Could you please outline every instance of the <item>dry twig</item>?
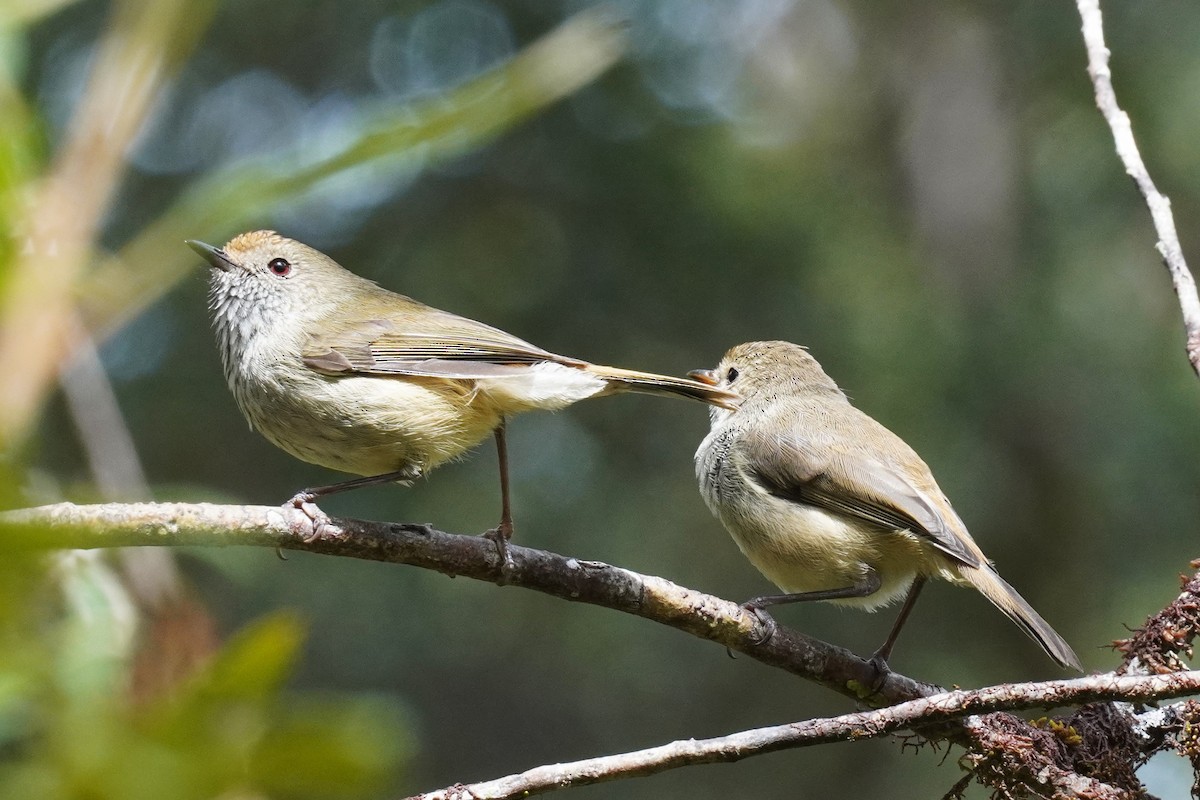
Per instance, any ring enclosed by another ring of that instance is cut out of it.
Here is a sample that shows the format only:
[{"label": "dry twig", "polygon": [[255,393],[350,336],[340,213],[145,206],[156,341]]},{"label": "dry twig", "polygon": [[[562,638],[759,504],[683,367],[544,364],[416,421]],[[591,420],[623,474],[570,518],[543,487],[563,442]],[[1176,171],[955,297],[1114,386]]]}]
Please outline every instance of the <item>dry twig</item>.
[{"label": "dry twig", "polygon": [[[1129,676],[1099,675],[1069,680],[1003,685],[976,690],[946,692],[881,709],[752,730],[706,740],[685,740],[643,750],[563,764],[541,766],[519,774],[468,785],[461,784],[414,796],[407,800],[508,800],[571,787],[647,775],[690,765],[732,762],[763,753],[833,742],[865,739],[986,712],[1049,707],[1107,700],[1147,701],[1200,692],[1200,671],[1151,676]],[[1089,778],[1052,768],[1033,778],[1039,787],[1095,798],[1125,798],[1125,792]],[[991,730],[979,725],[981,734]]]},{"label": "dry twig", "polygon": [[1127,173],[1134,181],[1147,204],[1159,239],[1156,246],[1170,274],[1180,307],[1185,328],[1187,356],[1194,370],[1200,376],[1200,300],[1194,278],[1185,261],[1176,230],[1169,199],[1159,192],[1149,175],[1134,138],[1129,117],[1118,105],[1109,67],[1109,51],[1105,43],[1099,0],[1076,0],[1082,23],[1082,32],[1088,54],[1088,71],[1094,87],[1096,103],[1112,131],[1118,155]]},{"label": "dry twig", "polygon": [[[496,550],[490,539],[438,531],[431,526],[335,518],[315,530],[312,520],[296,508],[199,504],[119,504],[81,505],[63,504],[0,513],[0,525],[27,527],[31,543],[41,546],[84,548],[156,545],[267,546],[409,565],[490,582],[500,580]],[[788,671],[859,700],[876,680],[875,668],[849,651],[811,638],[784,626],[763,643],[758,621],[735,603],[683,587],[662,578],[641,574],[599,562],[581,560],[513,544],[509,549],[515,564],[505,577],[507,584],[536,590],[567,600],[590,603],[637,615],[718,643],[757,660]],[[873,705],[890,704],[929,695],[939,689],[892,672],[870,699]]]}]

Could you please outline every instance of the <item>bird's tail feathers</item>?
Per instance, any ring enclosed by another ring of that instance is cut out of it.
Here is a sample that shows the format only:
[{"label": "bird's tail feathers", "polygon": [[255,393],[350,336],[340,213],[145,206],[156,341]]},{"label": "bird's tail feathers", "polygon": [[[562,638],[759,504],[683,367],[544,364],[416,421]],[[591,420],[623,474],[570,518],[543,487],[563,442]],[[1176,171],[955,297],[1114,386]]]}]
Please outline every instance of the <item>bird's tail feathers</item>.
[{"label": "bird's tail feathers", "polygon": [[740,398],[734,393],[690,379],[667,376],[590,364],[585,369],[610,383],[611,391],[629,391],[653,394],[666,394],[685,397],[728,409],[735,408]]},{"label": "bird's tail feathers", "polygon": [[1038,643],[1053,660],[1061,666],[1083,671],[1077,655],[1070,646],[1014,589],[987,565],[977,568],[965,568],[959,573],[966,579],[1012,621]]}]

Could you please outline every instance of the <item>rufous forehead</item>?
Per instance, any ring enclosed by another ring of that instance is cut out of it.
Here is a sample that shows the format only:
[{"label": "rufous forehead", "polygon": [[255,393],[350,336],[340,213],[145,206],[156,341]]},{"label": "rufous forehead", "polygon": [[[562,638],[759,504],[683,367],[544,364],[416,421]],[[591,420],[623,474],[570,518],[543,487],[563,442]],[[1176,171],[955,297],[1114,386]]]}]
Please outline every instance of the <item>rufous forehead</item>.
[{"label": "rufous forehead", "polygon": [[774,357],[795,357],[804,358],[807,354],[807,349],[800,345],[788,342],[778,341],[767,341],[763,342],[751,342],[735,346],[727,352],[726,358],[757,360]]},{"label": "rufous forehead", "polygon": [[243,254],[265,245],[277,245],[283,242],[284,238],[274,231],[268,230],[258,230],[240,234],[231,239],[224,247],[226,254],[233,256]]}]

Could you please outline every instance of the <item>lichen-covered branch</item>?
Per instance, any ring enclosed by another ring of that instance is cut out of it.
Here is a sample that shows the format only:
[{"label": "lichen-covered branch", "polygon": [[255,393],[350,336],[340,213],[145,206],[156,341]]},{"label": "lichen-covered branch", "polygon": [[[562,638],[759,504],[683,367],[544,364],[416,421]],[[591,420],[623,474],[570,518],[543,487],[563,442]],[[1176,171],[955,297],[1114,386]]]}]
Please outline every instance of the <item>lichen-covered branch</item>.
[{"label": "lichen-covered branch", "polygon": [[1017,719],[1004,714],[981,717],[971,751],[962,761],[972,769],[968,777],[994,790],[993,797],[1007,798],[1079,798],[1083,800],[1150,800],[1137,790],[1114,786],[1097,779],[1059,766],[1048,758],[1037,740],[1021,736],[994,724],[992,717],[997,716],[1010,720]]},{"label": "lichen-covered branch", "polygon": [[[571,787],[647,775],[690,765],[732,762],[763,753],[827,743],[871,738],[986,712],[1049,707],[1110,700],[1147,701],[1200,692],[1200,671],[1149,676],[1098,675],[1070,680],[1004,685],[982,689],[945,692],[881,709],[746,731],[712,739],[679,741],[648,749],[568,763],[542,766],[520,773],[484,782],[454,786],[414,796],[408,800],[507,800]],[[1028,777],[1027,784],[1051,791],[1100,798],[1127,797],[1127,792],[1098,780],[1059,769],[1047,769]],[[997,752],[1007,753],[1001,733],[981,724],[979,731]],[[1066,729],[1056,735],[1071,736]]]},{"label": "lichen-covered branch", "polygon": [[[1187,701],[1173,705],[1140,711],[1128,702],[1094,702],[1077,709],[1073,714],[1035,726],[1010,714],[994,713],[973,718],[964,725],[971,742],[963,763],[970,764],[973,777],[983,784],[1019,797],[1024,795],[1012,790],[1018,786],[1032,791],[1034,795],[1130,798],[1148,798],[1136,772],[1156,752],[1172,748],[1191,760],[1200,773],[1200,737],[1193,735],[1200,702]],[[1111,674],[1132,676],[1181,674],[1186,668],[1181,656],[1191,657],[1191,641],[1200,627],[1200,574],[1183,579],[1183,592],[1164,609],[1150,616],[1129,638],[1114,642],[1114,647],[1124,655],[1123,663]],[[1192,568],[1200,570],[1199,560],[1191,562]]]},{"label": "lichen-covered branch", "polygon": [[1114,646],[1125,658],[1118,672],[1131,674],[1176,672],[1185,669],[1180,656],[1191,658],[1193,640],[1200,631],[1200,558],[1191,562],[1191,567],[1199,571],[1190,578],[1183,578],[1181,592],[1171,604],[1151,617],[1129,637],[1114,641]]},{"label": "lichen-covered branch", "polygon": [[1134,181],[1148,206],[1158,238],[1157,248],[1170,274],[1180,307],[1185,328],[1187,356],[1194,370],[1200,376],[1200,300],[1194,278],[1184,259],[1168,198],[1159,192],[1148,173],[1133,135],[1130,119],[1118,104],[1109,67],[1109,51],[1105,43],[1102,16],[1098,0],[1076,0],[1082,23],[1082,32],[1088,56],[1088,70],[1094,89],[1097,105],[1112,131],[1117,153],[1126,171]]}]

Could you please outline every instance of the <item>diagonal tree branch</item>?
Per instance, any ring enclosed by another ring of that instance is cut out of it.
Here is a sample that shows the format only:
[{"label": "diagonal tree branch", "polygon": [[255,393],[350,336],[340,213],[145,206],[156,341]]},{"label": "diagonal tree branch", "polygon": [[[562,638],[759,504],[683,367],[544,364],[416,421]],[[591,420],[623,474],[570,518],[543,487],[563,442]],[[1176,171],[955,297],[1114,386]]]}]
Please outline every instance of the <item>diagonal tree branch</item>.
[{"label": "diagonal tree branch", "polygon": [[[1200,692],[1200,670],[1166,675],[1118,677],[1110,674],[1067,680],[1001,685],[982,689],[945,692],[881,709],[757,729],[705,740],[684,740],[628,753],[544,766],[494,780],[466,785],[461,784],[414,796],[406,800],[508,800],[571,787],[654,774],[676,768],[709,763],[727,763],[770,752],[829,743],[873,738],[930,724],[945,723],[975,714],[1118,700],[1147,702]],[[1094,780],[1073,774],[1071,783],[1061,782],[1060,788],[1070,786],[1093,797],[1119,797],[1123,794]]]},{"label": "diagonal tree branch", "polygon": [[1094,87],[1096,103],[1112,131],[1118,155],[1127,173],[1134,181],[1147,204],[1159,239],[1156,246],[1170,274],[1180,307],[1185,328],[1187,356],[1194,370],[1200,376],[1200,300],[1194,278],[1185,261],[1176,230],[1169,199],[1158,191],[1147,170],[1134,138],[1129,117],[1118,105],[1109,65],[1109,51],[1105,43],[1099,0],[1076,0],[1082,23],[1082,32],[1088,56],[1088,71]]},{"label": "diagonal tree branch", "polygon": [[[927,739],[945,739],[968,746],[974,777],[1013,796],[1135,798],[1137,781],[1131,769],[1110,772],[1096,766],[1090,754],[1134,726],[1128,704],[1094,703],[1056,726],[1038,727],[1005,713],[989,713],[961,723],[958,718],[1000,708],[1028,708],[1124,697],[1139,700],[1147,690],[1163,698],[1196,691],[1197,673],[1151,676],[1106,676],[946,694],[951,698],[874,716],[869,713],[788,726],[784,739],[751,737],[748,742],[678,743],[612,761],[613,779],[714,760],[731,760],[774,749],[850,739],[908,728]],[[148,545],[266,546],[410,565],[495,583],[501,580],[496,550],[490,540],[440,531],[426,525],[335,519],[319,526],[296,508],[199,504],[112,504],[83,506],[67,503],[0,513],[0,546],[93,548]],[[891,673],[873,695],[863,687],[872,686],[877,674],[868,663],[849,652],[783,627],[764,643],[756,620],[737,604],[654,577],[607,565],[513,545],[507,582],[567,600],[590,603],[633,614],[718,643],[876,707],[940,695],[942,689]],[[586,783],[599,779],[595,760],[563,768],[548,766],[500,781],[517,781],[516,794],[533,793],[536,781]],[[1113,765],[1139,763],[1142,746],[1113,755]],[[456,786],[444,792],[467,791],[468,787]]]},{"label": "diagonal tree branch", "polygon": [[[426,525],[335,518],[315,530],[311,518],[291,507],[166,503],[78,505],[64,503],[0,513],[0,523],[9,542],[42,547],[92,548],[153,545],[266,546],[409,565],[494,583],[501,580],[494,543],[477,536],[447,533]],[[872,665],[852,653],[782,626],[765,642],[758,621],[735,603],[677,585],[668,580],[593,561],[586,561],[512,544],[513,565],[505,582],[568,600],[602,606],[639,616],[723,645],[756,660],[806,678],[856,700],[863,700],[878,678]],[[868,701],[876,707],[930,695],[940,689],[892,672]]]}]

